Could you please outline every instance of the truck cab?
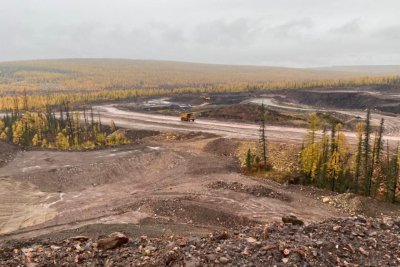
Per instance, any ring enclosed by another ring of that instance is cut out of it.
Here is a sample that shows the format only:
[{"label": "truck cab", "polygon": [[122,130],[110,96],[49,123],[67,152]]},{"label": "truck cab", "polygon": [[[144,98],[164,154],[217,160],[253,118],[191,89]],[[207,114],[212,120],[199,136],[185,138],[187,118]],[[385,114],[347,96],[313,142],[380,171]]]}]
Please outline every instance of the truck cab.
[{"label": "truck cab", "polygon": [[185,112],[180,114],[181,121],[186,121],[190,122],[190,121],[194,122],[195,119],[193,113],[189,113]]}]

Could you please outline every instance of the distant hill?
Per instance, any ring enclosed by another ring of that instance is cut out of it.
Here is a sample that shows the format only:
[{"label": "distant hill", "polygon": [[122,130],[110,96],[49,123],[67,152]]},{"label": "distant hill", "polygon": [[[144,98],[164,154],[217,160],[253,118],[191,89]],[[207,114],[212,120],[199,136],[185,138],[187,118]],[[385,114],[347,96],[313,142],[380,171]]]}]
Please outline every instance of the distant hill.
[{"label": "distant hill", "polygon": [[400,65],[366,65],[362,66],[337,66],[327,67],[317,68],[314,70],[330,71],[334,71],[352,73],[361,73],[367,75],[400,75]]},{"label": "distant hill", "polygon": [[351,79],[367,75],[391,75],[400,73],[400,66],[374,66],[317,68],[311,69],[273,67],[206,64],[166,61],[116,59],[62,59],[58,60],[42,60],[7,62],[0,63],[0,91],[18,91],[23,89],[34,90],[94,90],[159,88],[168,89],[189,87],[193,88],[215,86],[238,87],[276,83],[319,81],[326,80]]}]

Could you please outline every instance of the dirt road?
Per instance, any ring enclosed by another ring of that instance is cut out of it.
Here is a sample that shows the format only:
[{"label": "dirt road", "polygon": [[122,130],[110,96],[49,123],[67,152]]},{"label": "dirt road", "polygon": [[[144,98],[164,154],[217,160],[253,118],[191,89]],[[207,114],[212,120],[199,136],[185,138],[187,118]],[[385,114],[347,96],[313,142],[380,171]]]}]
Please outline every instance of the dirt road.
[{"label": "dirt road", "polygon": [[[94,106],[95,111],[100,113],[105,123],[109,123],[111,119],[119,126],[126,128],[131,128],[151,130],[188,132],[193,131],[211,133],[223,136],[229,138],[258,139],[259,133],[259,126],[254,124],[218,121],[214,120],[197,120],[193,123],[181,122],[179,118],[174,116],[158,115],[121,110],[112,105]],[[290,142],[299,143],[303,141],[307,130],[302,128],[298,128],[282,126],[266,126],[268,139],[273,141]],[[392,145],[396,145],[400,140],[400,135],[393,134],[385,135],[384,139],[389,141]],[[345,132],[348,138],[350,143],[355,143],[356,138],[355,133],[349,132]],[[397,121],[389,122],[395,125]]]},{"label": "dirt road", "polygon": [[[247,102],[259,104],[264,103],[265,106],[278,108],[283,109],[298,110],[312,112],[324,112],[339,113],[361,118],[365,119],[366,115],[365,111],[358,110],[328,109],[323,109],[314,107],[293,105],[286,105],[282,103],[277,102],[272,98],[259,98],[255,99],[250,99],[245,102]],[[371,124],[378,126],[381,119],[384,119],[385,127],[386,139],[391,140],[397,140],[400,138],[388,138],[389,136],[400,137],[400,116],[393,115],[391,116],[378,113],[371,113]]]}]

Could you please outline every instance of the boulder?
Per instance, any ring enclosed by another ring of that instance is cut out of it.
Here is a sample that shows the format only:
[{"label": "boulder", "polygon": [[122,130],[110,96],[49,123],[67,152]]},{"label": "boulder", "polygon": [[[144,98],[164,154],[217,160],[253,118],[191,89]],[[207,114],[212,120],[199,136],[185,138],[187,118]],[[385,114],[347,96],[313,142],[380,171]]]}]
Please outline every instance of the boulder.
[{"label": "boulder", "polygon": [[113,249],[118,247],[128,242],[128,237],[123,234],[119,232],[117,232],[110,234],[108,237],[98,240],[98,244],[97,245],[98,249],[104,250]]}]

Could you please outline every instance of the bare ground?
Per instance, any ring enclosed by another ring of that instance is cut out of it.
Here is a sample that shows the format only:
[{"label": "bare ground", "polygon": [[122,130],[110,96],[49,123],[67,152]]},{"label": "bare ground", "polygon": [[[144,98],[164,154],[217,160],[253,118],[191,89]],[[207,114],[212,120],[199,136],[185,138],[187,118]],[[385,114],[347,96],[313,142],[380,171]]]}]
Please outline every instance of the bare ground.
[{"label": "bare ground", "polygon": [[[322,203],[321,196],[330,195],[325,191],[293,185],[286,186],[270,181],[250,178],[240,173],[240,165],[232,154],[232,147],[237,147],[238,141],[216,138],[211,135],[200,133],[181,134],[171,133],[164,133],[143,139],[142,143],[110,149],[85,152],[29,151],[18,152],[13,161],[1,168],[0,206],[2,213],[0,220],[2,239],[29,238],[45,235],[57,236],[57,232],[64,231],[64,236],[75,232],[104,233],[120,227],[126,231],[139,234],[147,231],[151,234],[156,235],[170,232],[181,234],[200,233],[204,234],[212,229],[221,229],[239,226],[280,221],[283,215],[293,214],[303,220],[306,224],[334,217],[340,217],[350,213],[331,205]],[[392,215],[400,214],[397,209],[375,207],[376,209]]]},{"label": "bare ground", "polygon": [[[28,151],[18,152],[15,159],[1,169],[1,183],[0,192],[2,214],[0,223],[2,238],[27,238],[64,230],[76,229],[85,225],[107,224],[146,225],[184,225],[191,231],[213,227],[231,227],[237,224],[242,225],[263,222],[280,221],[283,215],[293,214],[301,218],[307,223],[341,215],[337,209],[328,205],[321,205],[320,200],[306,196],[297,188],[288,190],[283,186],[274,182],[253,180],[239,173],[239,167],[236,159],[220,150],[210,150],[210,143],[217,147],[216,139],[202,134],[190,134],[177,138],[175,134],[164,134],[146,138],[142,143],[118,148],[86,152]],[[214,187],[216,182],[229,185],[239,185],[245,190],[234,190],[228,187]],[[237,141],[224,140],[222,148],[234,145]]]}]

